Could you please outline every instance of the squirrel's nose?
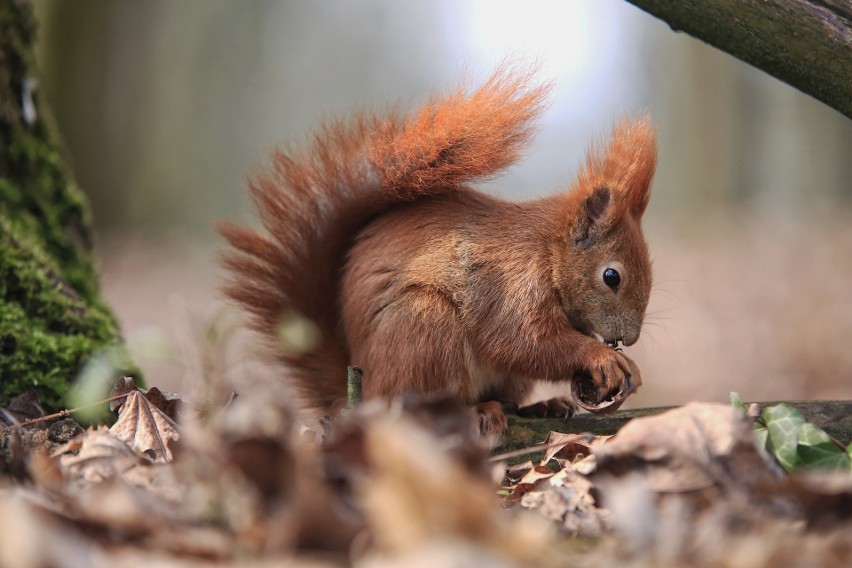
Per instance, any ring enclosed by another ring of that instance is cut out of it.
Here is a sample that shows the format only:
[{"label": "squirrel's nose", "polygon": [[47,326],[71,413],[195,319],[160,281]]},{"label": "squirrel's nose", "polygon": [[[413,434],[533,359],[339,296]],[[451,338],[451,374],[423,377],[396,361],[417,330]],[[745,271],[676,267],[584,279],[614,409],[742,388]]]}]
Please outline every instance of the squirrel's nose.
[{"label": "squirrel's nose", "polygon": [[635,330],[632,329],[625,332],[620,340],[625,346],[629,346],[635,344],[638,340],[640,333],[640,328],[636,328]]}]

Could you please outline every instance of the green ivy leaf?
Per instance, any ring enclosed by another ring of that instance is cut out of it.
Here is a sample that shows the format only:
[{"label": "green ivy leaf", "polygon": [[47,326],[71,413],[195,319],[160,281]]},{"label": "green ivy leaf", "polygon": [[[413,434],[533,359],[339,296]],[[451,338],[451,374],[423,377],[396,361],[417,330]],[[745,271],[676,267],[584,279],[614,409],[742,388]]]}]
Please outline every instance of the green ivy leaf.
[{"label": "green ivy leaf", "polygon": [[[787,472],[797,469],[832,469],[852,473],[852,442],[845,449],[840,447],[819,427],[805,421],[804,417],[795,409],[783,404],[764,409],[754,423],[754,432],[756,444],[770,452]],[[729,392],[731,406],[748,414],[748,408],[742,401],[737,392]]]},{"label": "green ivy leaf", "polygon": [[764,423],[760,422],[755,422],[754,428],[754,432],[757,446],[761,448],[767,449],[769,434],[768,428]]},{"label": "green ivy leaf", "polygon": [[798,440],[799,432],[805,423],[805,419],[798,411],[784,404],[781,404],[764,409],[761,415],[766,424],[769,443],[767,448],[786,471],[791,471],[801,464],[798,453]]},{"label": "green ivy leaf", "polygon": [[738,409],[747,414],[747,408],[741,399],[738,393],[733,391],[729,393],[730,403],[733,407]]},{"label": "green ivy leaf", "polygon": [[824,431],[812,424],[806,423],[801,427],[798,437],[798,455],[801,462],[801,466],[811,468],[827,468],[845,470],[852,470],[852,462],[848,453],[836,445]]}]

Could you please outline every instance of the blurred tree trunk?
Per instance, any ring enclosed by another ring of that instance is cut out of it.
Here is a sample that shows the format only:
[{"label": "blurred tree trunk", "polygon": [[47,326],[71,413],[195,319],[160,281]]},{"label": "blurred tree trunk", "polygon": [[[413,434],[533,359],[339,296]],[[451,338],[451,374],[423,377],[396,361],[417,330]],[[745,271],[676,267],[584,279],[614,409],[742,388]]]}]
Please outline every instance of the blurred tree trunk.
[{"label": "blurred tree trunk", "polygon": [[683,31],[757,67],[823,102],[852,119],[852,4],[845,0],[701,0],[690,2],[679,0],[627,0],[631,3],[668,23],[674,30]]},{"label": "blurred tree trunk", "polygon": [[[117,322],[101,299],[92,254],[92,240],[88,203],[72,180],[59,153],[47,111],[37,96],[33,50],[36,26],[30,2],[22,0],[0,0],[0,403],[26,389],[36,389],[44,406],[51,408],[61,407],[70,383],[93,353],[119,343]],[[131,369],[114,368],[111,372],[117,374]]]}]

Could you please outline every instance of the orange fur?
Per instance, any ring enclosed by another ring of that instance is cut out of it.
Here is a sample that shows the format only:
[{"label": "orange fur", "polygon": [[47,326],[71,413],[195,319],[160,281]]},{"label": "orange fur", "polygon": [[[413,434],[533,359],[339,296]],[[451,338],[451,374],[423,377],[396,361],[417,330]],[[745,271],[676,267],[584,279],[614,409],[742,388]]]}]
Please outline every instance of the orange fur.
[{"label": "orange fur", "polygon": [[[606,392],[626,380],[635,363],[592,337],[629,344],[637,340],[650,290],[650,262],[639,222],[648,202],[656,157],[655,134],[647,118],[617,122],[608,146],[591,150],[574,186],[567,192],[523,203],[508,202],[473,190],[467,184],[492,176],[516,160],[531,136],[532,124],[541,111],[548,87],[532,86],[531,74],[504,65],[481,87],[468,95],[464,88],[430,102],[408,118],[362,115],[326,126],[304,154],[274,153],[270,169],[249,185],[264,230],[258,231],[225,224],[219,229],[234,248],[223,260],[233,275],[225,292],[249,311],[254,328],[266,336],[309,406],[332,413],[345,403],[347,364],[363,367],[366,398],[388,397],[406,391],[450,394],[470,404],[496,399],[520,402],[534,380],[566,380],[585,372]],[[292,353],[275,346],[282,315],[294,313],[313,321],[320,332],[319,343],[307,352]],[[623,279],[616,291],[601,280],[604,268],[617,266]]]}]

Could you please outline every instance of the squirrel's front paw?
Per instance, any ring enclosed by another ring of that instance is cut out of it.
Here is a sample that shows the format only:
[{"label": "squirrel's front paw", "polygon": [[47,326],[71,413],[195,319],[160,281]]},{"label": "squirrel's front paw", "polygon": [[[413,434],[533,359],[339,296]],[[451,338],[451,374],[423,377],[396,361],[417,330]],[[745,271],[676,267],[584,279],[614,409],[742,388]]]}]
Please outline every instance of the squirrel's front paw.
[{"label": "squirrel's front paw", "polygon": [[606,345],[600,344],[590,354],[581,371],[576,374],[572,381],[572,393],[578,405],[583,408],[592,412],[609,412],[617,410],[630,394],[636,391],[641,382],[641,376],[638,368],[633,361],[622,353]]},{"label": "squirrel's front paw", "polygon": [[501,405],[498,401],[488,401],[473,406],[473,410],[477,418],[477,422],[480,435],[484,437],[498,437],[504,432],[508,425],[508,422]]}]

